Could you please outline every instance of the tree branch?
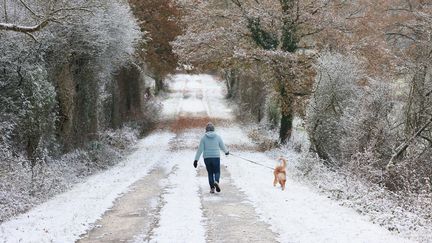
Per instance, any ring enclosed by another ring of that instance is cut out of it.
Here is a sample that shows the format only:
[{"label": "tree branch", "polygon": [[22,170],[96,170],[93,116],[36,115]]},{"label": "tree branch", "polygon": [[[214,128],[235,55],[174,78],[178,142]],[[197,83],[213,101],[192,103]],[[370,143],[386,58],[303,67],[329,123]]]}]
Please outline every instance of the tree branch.
[{"label": "tree branch", "polygon": [[23,1],[25,0],[20,0],[21,3],[30,13],[39,18],[41,18],[41,16],[35,13],[26,3],[26,2]]},{"label": "tree branch", "polygon": [[295,96],[300,97],[312,95],[313,92],[298,92],[295,91],[291,92],[287,92],[290,93]]},{"label": "tree branch", "polygon": [[4,14],[5,22],[6,22],[10,21],[8,19],[7,4],[6,0],[4,0],[3,3],[4,10]]},{"label": "tree branch", "polygon": [[92,13],[92,11],[86,7],[72,7],[68,8],[62,8],[54,10],[51,12],[50,12],[48,16],[53,16],[58,13],[60,12],[69,11],[83,11]]},{"label": "tree branch", "polygon": [[242,8],[242,5],[239,0],[231,0],[231,2],[237,6],[237,7]]},{"label": "tree branch", "polygon": [[24,33],[32,33],[40,30],[47,26],[48,24],[51,20],[49,19],[47,19],[38,24],[33,26],[25,26],[12,24],[6,23],[0,23],[0,30],[11,31],[19,32]]},{"label": "tree branch", "polygon": [[395,164],[395,159],[397,159],[409,146],[415,138],[419,137],[424,130],[431,124],[432,124],[432,117],[430,117],[430,118],[414,135],[398,147],[396,151],[391,158],[388,164],[387,165],[387,169],[394,166]]},{"label": "tree branch", "polygon": [[[59,13],[64,12],[75,11],[79,11],[92,12],[90,9],[84,6],[80,6],[78,7],[69,7],[61,8],[53,10],[47,14],[39,24],[31,26],[22,25],[7,23],[0,23],[0,30],[9,31],[13,31],[23,33],[28,35],[35,40],[37,39],[31,33],[39,31],[47,26],[50,22],[54,22],[59,23],[59,20],[69,17],[68,15],[64,16],[60,16],[56,17]],[[31,13],[38,18],[43,18],[35,12],[28,6],[24,0],[19,0],[22,5]]]},{"label": "tree branch", "polygon": [[24,34],[28,35],[30,37],[36,42],[38,42],[38,41],[34,35],[28,32],[24,32]]},{"label": "tree branch", "polygon": [[415,42],[418,41],[412,37],[409,36],[401,33],[393,32],[387,32],[389,33],[385,33],[385,35],[390,36],[399,36],[404,38],[409,39]]},{"label": "tree branch", "polygon": [[308,36],[317,34],[324,30],[324,28],[321,28],[317,29],[313,31],[306,33],[300,35],[301,38]]}]

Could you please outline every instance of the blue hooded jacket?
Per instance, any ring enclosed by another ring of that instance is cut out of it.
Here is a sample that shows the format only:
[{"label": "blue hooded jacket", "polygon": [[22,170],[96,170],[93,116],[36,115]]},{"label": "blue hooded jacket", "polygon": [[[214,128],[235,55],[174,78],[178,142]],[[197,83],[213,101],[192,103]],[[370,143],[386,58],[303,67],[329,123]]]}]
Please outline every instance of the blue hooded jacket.
[{"label": "blue hooded jacket", "polygon": [[220,136],[215,133],[216,132],[210,131],[205,133],[200,142],[199,148],[198,149],[196,153],[195,160],[199,160],[200,157],[203,152],[203,158],[220,158],[220,150],[224,151],[224,153],[227,153],[228,151],[225,146]]}]

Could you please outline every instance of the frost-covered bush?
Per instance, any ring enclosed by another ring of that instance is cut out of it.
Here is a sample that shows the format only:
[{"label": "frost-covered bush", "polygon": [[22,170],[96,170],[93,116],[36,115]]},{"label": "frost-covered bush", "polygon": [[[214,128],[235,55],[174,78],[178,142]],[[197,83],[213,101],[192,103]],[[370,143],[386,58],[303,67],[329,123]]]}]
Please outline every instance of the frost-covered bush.
[{"label": "frost-covered bush", "polygon": [[[408,121],[406,114],[400,107],[404,106],[397,94],[389,83],[370,79],[363,80],[359,68],[360,64],[341,54],[325,53],[319,59],[318,68],[320,72],[314,94],[309,104],[307,116],[307,130],[313,147],[317,154],[328,163],[335,164],[368,181],[401,193],[419,192],[431,186],[430,161],[430,145],[427,145],[419,139],[414,140],[406,150],[403,157],[397,163],[397,167],[388,170],[387,166],[394,153],[394,151],[407,138],[403,137],[407,130],[407,124],[400,121]],[[427,133],[423,133],[420,138],[427,140]],[[407,136],[412,137],[409,132]]]},{"label": "frost-covered bush", "polygon": [[[341,137],[341,149],[345,155],[349,157],[359,152],[364,152],[371,149],[374,155],[384,161],[391,157],[392,149],[395,139],[395,135],[391,132],[393,124],[396,124],[394,113],[392,113],[394,104],[392,90],[389,86],[381,82],[370,80],[368,84],[362,88],[362,91],[358,99],[354,99],[352,105],[346,108],[342,115],[340,125],[343,130],[343,137]],[[385,163],[380,165],[382,169]]]},{"label": "frost-covered bush", "polygon": [[139,137],[138,131],[126,126],[120,129],[114,130],[110,130],[106,131],[100,135],[100,141],[101,141],[106,144],[120,149],[126,149],[137,142],[138,135]]},{"label": "frost-covered bush", "polygon": [[[49,1],[13,1],[4,1],[0,15],[0,22],[6,21],[24,26],[32,26],[38,24],[44,16],[49,16],[50,21],[39,30],[26,34],[19,32],[0,30],[0,134],[0,221],[24,211],[36,204],[64,190],[82,178],[116,163],[121,159],[125,151],[136,141],[138,129],[123,128],[115,132],[105,105],[112,104],[114,90],[110,84],[115,82],[114,73],[127,64],[134,63],[134,56],[138,41],[142,41],[143,36],[127,2],[114,0],[102,1],[93,0]],[[149,113],[143,122],[154,123],[159,109],[153,100],[147,99],[143,110]],[[121,120],[117,127],[123,127],[126,121]],[[144,100],[145,93],[141,92],[139,96]]]},{"label": "frost-covered bush", "polygon": [[[0,132],[3,136],[0,136],[0,161],[5,161],[10,158],[12,157],[12,146],[11,135],[13,131],[14,127],[14,125],[12,121],[3,121],[7,119],[1,118],[0,127]],[[5,115],[2,113],[0,113],[0,117],[1,116]]]},{"label": "frost-covered bush", "polygon": [[345,56],[341,54],[337,54],[326,52],[321,55],[317,63],[318,74],[314,89],[314,93],[309,103],[306,114],[307,126],[307,130],[310,137],[313,148],[321,158],[323,158],[330,162],[337,162],[342,158],[341,143],[340,139],[344,136],[344,130],[341,124],[341,120],[344,113],[349,107],[353,107],[361,95],[361,89],[357,83],[363,78],[363,73],[357,61],[351,57]]},{"label": "frost-covered bush", "polygon": [[[407,237],[420,242],[428,242],[432,240],[431,236],[432,230],[432,194],[428,193],[416,193],[400,194],[389,191],[384,187],[374,183],[374,180],[379,178],[379,171],[371,171],[370,177],[365,177],[365,175],[356,170],[351,170],[345,167],[336,169],[328,167],[316,154],[305,153],[297,160],[291,161],[288,170],[291,176],[303,182],[312,186],[317,190],[331,198],[338,201],[341,205],[353,208],[359,213],[366,216],[373,222],[384,227],[389,230],[400,233],[403,237]],[[351,168],[357,167],[361,169],[367,170],[374,166],[367,164],[374,159],[374,154],[367,151],[356,156],[349,162],[354,164]]]},{"label": "frost-covered bush", "polygon": [[310,151],[310,146],[311,146],[310,142],[309,137],[305,128],[305,121],[301,118],[296,116],[293,120],[293,128],[291,137],[289,141],[286,146],[296,151],[297,152],[306,152]]},{"label": "frost-covered bush", "polygon": [[[18,1],[5,1],[5,11],[1,11],[2,19],[23,25],[30,25],[39,21],[28,8],[42,15],[50,16],[58,21],[49,22],[47,26],[32,34],[37,41],[22,33],[9,31],[0,31],[2,56],[0,58],[0,67],[2,71],[0,78],[0,100],[2,101],[0,122],[12,124],[13,128],[9,128],[10,137],[16,149],[24,152],[34,162],[39,159],[43,160],[49,150],[51,154],[70,150],[95,137],[98,131],[105,129],[109,121],[104,123],[103,102],[110,98],[112,90],[106,88],[108,83],[113,82],[113,73],[123,65],[132,60],[136,45],[142,36],[136,20],[133,16],[127,3],[114,0],[106,1],[87,1],[76,0],[49,2],[47,8],[40,8],[43,4],[37,0],[26,5]],[[55,149],[59,141],[61,144],[60,149]],[[61,9],[53,14],[52,9]]]},{"label": "frost-covered bush", "polygon": [[112,130],[101,133],[100,138],[97,142],[91,143],[84,149],[79,149],[72,151],[57,158],[48,158],[42,163],[38,163],[31,168],[30,163],[25,157],[10,157],[12,163],[0,163],[0,222],[4,221],[11,217],[28,210],[35,205],[45,201],[55,195],[68,189],[74,184],[80,181],[84,178],[119,162],[137,140],[140,131],[127,127],[117,130]]},{"label": "frost-covered bush", "polygon": [[[317,78],[315,90],[307,111],[307,128],[313,147],[320,157],[337,164],[350,160],[351,156],[371,149],[376,156],[384,161],[391,157],[394,135],[390,132],[395,121],[394,114],[392,114],[394,102],[393,91],[388,84],[370,79],[365,78],[359,62],[347,56],[326,52],[319,59],[318,66],[319,74]],[[380,164],[382,168],[385,161]]]},{"label": "frost-covered bush", "polygon": [[[404,154],[397,161],[394,167],[389,168],[387,165],[400,144],[406,140],[405,136],[411,137],[413,132],[407,132],[406,122],[410,119],[402,107],[413,106],[415,102],[404,105],[404,89],[395,90],[390,82],[379,81],[364,76],[360,63],[348,56],[328,52],[321,55],[317,67],[319,71],[314,92],[307,111],[306,121],[308,134],[315,153],[306,153],[296,166],[297,172],[296,176],[314,185],[334,199],[341,200],[342,204],[355,208],[358,212],[369,216],[372,221],[384,226],[389,230],[399,232],[408,237],[422,242],[431,241],[432,219],[430,212],[432,211],[431,154],[427,144],[420,139],[428,140],[427,132],[418,138],[411,141]],[[424,117],[427,112],[423,112],[419,117]],[[411,107],[411,112],[416,108]],[[408,100],[412,99],[412,93]]]},{"label": "frost-covered bush", "polygon": [[386,187],[394,191],[400,192],[402,194],[427,194],[432,196],[432,152],[429,150],[424,152],[421,156],[409,156],[400,161],[383,175],[383,181]]},{"label": "frost-covered bush", "polygon": [[24,165],[26,161],[22,158],[14,158],[17,163],[12,163],[6,166],[4,163],[0,164],[0,222],[2,222],[6,219],[26,210],[28,210],[35,202],[32,198],[29,190],[31,178],[31,172],[29,167]]},{"label": "frost-covered bush", "polygon": [[153,129],[157,124],[160,118],[160,116],[162,108],[162,104],[158,101],[149,101],[144,104],[143,111],[143,119],[142,119],[138,122],[136,122],[140,130],[142,135],[147,133]]},{"label": "frost-covered bush", "polygon": [[9,145],[16,150],[15,152],[26,151],[27,155],[34,161],[39,159],[43,159],[44,149],[49,145],[52,140],[56,118],[55,108],[56,104],[54,87],[48,80],[46,66],[41,57],[34,48],[39,47],[34,42],[24,40],[21,44],[18,40],[21,38],[18,34],[13,33],[9,35],[5,34],[1,37],[6,41],[1,42],[0,47],[5,50],[4,55],[0,56],[0,66],[2,69],[2,75],[0,75],[0,100],[2,105],[0,107],[0,123],[7,125],[2,141],[8,140]]},{"label": "frost-covered bush", "polygon": [[98,170],[107,168],[117,163],[122,157],[122,151],[123,151],[131,147],[137,140],[139,134],[139,130],[134,130],[128,127],[124,127],[124,128],[116,130],[109,130],[99,133],[99,139],[93,141],[88,144],[87,148],[89,159],[87,166],[89,170],[94,169]]}]

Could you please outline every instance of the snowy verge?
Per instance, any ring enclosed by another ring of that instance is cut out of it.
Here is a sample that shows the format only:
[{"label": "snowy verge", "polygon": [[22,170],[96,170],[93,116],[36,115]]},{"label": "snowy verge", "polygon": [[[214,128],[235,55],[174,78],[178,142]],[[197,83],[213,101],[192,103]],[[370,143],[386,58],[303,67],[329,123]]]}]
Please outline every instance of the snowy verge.
[{"label": "snowy verge", "polygon": [[298,159],[289,165],[290,171],[290,176],[295,180],[302,184],[307,185],[315,191],[328,197],[342,205],[353,209],[360,214],[365,215],[372,222],[393,232],[397,232],[401,236],[420,242],[432,242],[432,229],[430,213],[431,203],[430,196],[423,198],[422,195],[415,194],[409,195],[399,195],[388,190],[381,186],[371,183],[355,174],[345,168],[340,168],[336,170],[332,170],[325,166],[321,160],[312,154],[306,153],[304,154],[298,154]]},{"label": "snowy verge", "polygon": [[[310,143],[306,132],[300,119],[295,119],[293,132],[289,143],[285,146],[267,151],[266,156],[274,158],[283,155],[291,159],[288,165],[288,173],[291,178],[299,183],[308,187],[313,191],[329,198],[340,205],[353,209],[359,214],[363,215],[370,221],[392,232],[398,233],[402,237],[408,238],[420,242],[432,242],[432,228],[430,212],[432,207],[430,194],[423,194],[413,193],[409,194],[392,192],[381,185],[374,184],[358,174],[358,171],[352,169],[346,166],[329,168],[315,155],[309,152]],[[250,133],[259,134],[253,137],[259,140],[271,139],[275,140],[277,134],[259,127],[252,125],[248,128]],[[367,152],[358,157],[360,162],[368,159]]]},{"label": "snowy verge", "polygon": [[32,169],[30,160],[20,155],[11,157],[0,163],[0,224],[22,213],[26,212],[35,206],[47,201],[55,196],[68,190],[77,183],[81,182],[89,176],[114,166],[132,152],[131,148],[137,143],[139,131],[137,129],[126,126],[116,130],[107,130],[98,133],[98,139],[87,143],[84,147],[71,151],[58,157],[53,157],[47,156],[45,161],[39,161]]},{"label": "snowy verge", "polygon": [[174,135],[170,133],[156,133],[140,141],[137,146],[137,151],[130,155],[125,161],[102,173],[91,176],[84,182],[76,185],[69,191],[59,195],[48,201],[34,208],[30,211],[0,225],[0,242],[74,242],[91,227],[93,222],[100,218],[103,213],[113,205],[113,201],[122,193],[124,193],[131,184],[146,175],[155,163],[159,162],[160,158],[166,154],[160,151]]},{"label": "snowy verge", "polygon": [[[279,150],[275,149],[266,154],[256,152],[232,151],[233,155],[228,157],[225,163],[232,177],[234,184],[246,194],[262,220],[272,226],[272,230],[280,235],[280,242],[411,242],[403,238],[398,235],[370,222],[366,216],[359,215],[355,210],[339,205],[337,201],[332,200],[297,181],[292,178],[294,168],[300,158],[300,154],[290,149]],[[281,191],[280,187],[273,188],[273,169],[276,164],[276,158],[283,154],[288,160],[288,178],[286,191]],[[247,134],[239,129],[235,131],[228,131],[231,135],[235,134],[239,143],[247,143]],[[246,161],[236,156],[238,156],[252,160],[271,168],[266,168]],[[222,127],[219,134],[227,134],[228,130]],[[235,139],[230,142],[235,144]]]},{"label": "snowy verge", "polygon": [[[309,142],[305,131],[302,126],[302,121],[298,118],[294,125],[294,129],[290,141],[286,146],[279,148],[274,148],[265,152],[267,159],[272,158],[273,161],[277,158],[282,155],[290,159],[287,168],[288,176],[295,182],[305,186],[318,195],[329,198],[335,203],[346,208],[350,208],[359,215],[363,216],[365,220],[369,221],[387,230],[393,234],[415,241],[424,242],[430,242],[432,229],[429,223],[430,219],[424,218],[424,212],[428,210],[418,204],[421,202],[426,204],[425,200],[419,197],[415,198],[399,198],[395,195],[381,187],[368,183],[352,174],[341,169],[336,171],[328,169],[321,160],[309,154]],[[250,138],[256,139],[258,143],[266,139],[276,141],[277,134],[272,131],[268,131],[257,125],[248,125],[246,133],[257,135]]]},{"label": "snowy verge", "polygon": [[[291,242],[296,239],[294,242],[410,242],[410,241],[399,237],[380,227],[371,223],[364,217],[357,214],[354,210],[340,206],[335,202],[321,195],[317,194],[306,187],[288,178],[286,192],[272,186],[273,176],[272,170],[252,164],[246,162],[234,157],[230,157],[227,163],[227,167],[231,174],[235,185],[244,191],[255,207],[262,220],[270,224],[273,230],[280,235],[281,242]],[[274,160],[260,153],[240,153],[241,157],[251,158],[269,166],[274,166]]]}]

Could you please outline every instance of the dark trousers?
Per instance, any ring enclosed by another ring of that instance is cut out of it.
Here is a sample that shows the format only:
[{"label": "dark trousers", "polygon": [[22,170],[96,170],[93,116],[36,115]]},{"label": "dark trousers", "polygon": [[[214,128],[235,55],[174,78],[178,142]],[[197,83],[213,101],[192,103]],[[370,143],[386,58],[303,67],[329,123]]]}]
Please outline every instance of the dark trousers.
[{"label": "dark trousers", "polygon": [[220,175],[220,158],[205,158],[204,161],[208,174],[208,178],[210,187],[213,188],[214,188],[214,183],[215,181],[219,183]]}]

